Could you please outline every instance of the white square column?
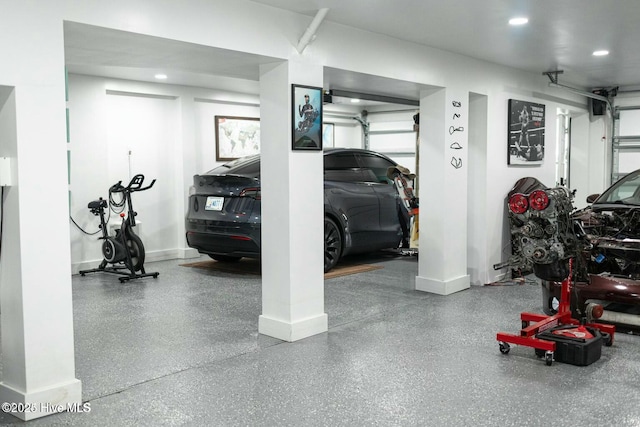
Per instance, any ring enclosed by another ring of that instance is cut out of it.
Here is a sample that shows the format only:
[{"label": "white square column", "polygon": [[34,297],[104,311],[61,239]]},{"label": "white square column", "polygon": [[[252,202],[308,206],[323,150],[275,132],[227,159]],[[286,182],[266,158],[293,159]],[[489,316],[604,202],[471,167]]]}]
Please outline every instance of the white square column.
[{"label": "white square column", "polygon": [[[24,420],[28,420],[68,409],[68,404],[81,404],[81,383],[75,377],[73,321],[67,188],[63,65],[61,59],[56,67],[58,84],[46,85],[20,85],[4,96],[0,96],[0,155],[12,158],[12,185],[4,188],[2,249],[0,260],[0,297],[2,361],[3,366],[0,387],[0,402],[8,406],[12,414]],[[58,51],[62,59],[62,42]]]},{"label": "white square column", "polygon": [[420,181],[419,246],[420,250],[418,274],[416,278],[416,290],[446,295],[469,288],[470,280],[467,270],[467,204],[468,118],[468,92],[459,90],[439,89],[422,96],[420,104]]},{"label": "white square column", "polygon": [[262,66],[260,81],[262,232],[261,240],[262,260],[262,314],[259,318],[259,333],[287,341],[296,341],[328,330],[328,319],[324,309],[324,208],[323,157],[322,151],[292,151],[293,110],[299,108],[292,105],[292,84],[321,87],[323,83],[323,67],[316,64],[290,61]]}]

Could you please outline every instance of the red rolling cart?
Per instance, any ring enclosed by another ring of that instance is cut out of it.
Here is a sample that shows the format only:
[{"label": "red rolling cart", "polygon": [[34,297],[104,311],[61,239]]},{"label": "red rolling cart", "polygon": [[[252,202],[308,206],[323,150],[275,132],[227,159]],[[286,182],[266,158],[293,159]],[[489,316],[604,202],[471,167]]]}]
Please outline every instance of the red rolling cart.
[{"label": "red rolling cart", "polygon": [[[562,283],[560,304],[557,314],[551,316],[526,312],[521,313],[522,328],[519,334],[513,334],[502,332],[496,333],[500,352],[507,355],[510,350],[510,344],[520,345],[535,348],[537,356],[544,356],[546,364],[550,366],[554,360],[579,365],[585,365],[599,359],[601,346],[588,343],[600,338],[606,346],[612,345],[615,331],[615,326],[596,323],[589,323],[582,325],[579,320],[572,318],[570,305],[572,284],[572,258],[569,262],[569,275]],[[602,306],[593,310],[595,319],[602,315]],[[557,355],[558,344],[562,346],[562,353]],[[572,341],[570,337],[576,337]]]}]

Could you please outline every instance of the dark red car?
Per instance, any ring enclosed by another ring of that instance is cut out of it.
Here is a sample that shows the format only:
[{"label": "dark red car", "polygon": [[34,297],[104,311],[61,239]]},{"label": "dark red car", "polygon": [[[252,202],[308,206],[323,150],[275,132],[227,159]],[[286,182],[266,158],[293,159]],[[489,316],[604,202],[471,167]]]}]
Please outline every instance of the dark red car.
[{"label": "dark red car", "polygon": [[572,204],[573,194],[563,187],[549,188],[536,179],[529,177],[518,180],[508,195],[509,213],[512,241],[512,256],[506,263],[498,264],[496,268],[508,266],[525,271],[529,270],[542,280],[543,310],[548,314],[554,313],[558,306],[560,294],[560,284],[569,274],[569,259],[573,259],[572,279],[574,284],[572,309],[578,318],[584,317],[590,320],[592,309],[597,302],[606,309],[599,321],[623,325],[632,329],[640,330],[640,169],[625,176],[600,195],[590,195],[587,200],[592,206],[575,212]]}]

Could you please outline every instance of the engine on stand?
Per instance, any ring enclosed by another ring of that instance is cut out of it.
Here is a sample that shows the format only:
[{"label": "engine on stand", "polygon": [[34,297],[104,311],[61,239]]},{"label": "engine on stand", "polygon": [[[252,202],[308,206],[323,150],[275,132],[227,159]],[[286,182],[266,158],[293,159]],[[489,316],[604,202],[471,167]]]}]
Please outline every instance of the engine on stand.
[{"label": "engine on stand", "polygon": [[[508,202],[510,230],[512,238],[512,255],[507,262],[495,265],[496,270],[507,266],[525,271],[534,271],[537,276],[545,280],[563,280],[568,274],[568,259],[576,254],[579,248],[579,244],[575,227],[576,223],[571,216],[573,195],[564,186],[550,189],[546,188],[538,181],[532,178],[525,179],[535,181],[534,190],[529,192],[520,192],[523,183],[519,180],[510,194]],[[526,186],[531,188],[531,182]]]},{"label": "engine on stand", "polygon": [[528,312],[521,312],[522,329],[516,334],[500,332],[496,335],[501,353],[508,354],[511,343],[534,348],[537,356],[544,357],[547,365],[551,365],[554,360],[581,366],[591,364],[600,358],[602,345],[611,346],[615,327],[591,322],[603,314],[603,306],[592,303],[589,309],[572,310],[574,283],[575,277],[587,274],[581,273],[574,275],[574,265],[581,264],[580,269],[586,272],[585,264],[577,254],[585,252],[585,235],[580,224],[572,214],[574,210],[572,202],[574,195],[564,187],[546,188],[535,178],[524,178],[519,180],[509,194],[508,204],[512,249],[512,255],[506,263],[494,265],[496,269],[507,267],[525,269],[530,266],[538,278],[548,282],[562,282],[556,311],[547,316]]}]

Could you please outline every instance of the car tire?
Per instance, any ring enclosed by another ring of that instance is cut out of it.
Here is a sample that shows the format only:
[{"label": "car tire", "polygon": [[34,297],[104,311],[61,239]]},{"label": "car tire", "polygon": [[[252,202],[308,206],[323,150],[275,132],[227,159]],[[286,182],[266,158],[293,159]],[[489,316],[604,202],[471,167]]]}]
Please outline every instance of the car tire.
[{"label": "car tire", "polygon": [[237,262],[242,258],[237,256],[219,255],[213,254],[209,254],[209,257],[217,261],[222,262]]},{"label": "car tire", "polygon": [[338,227],[332,219],[325,217],[324,226],[324,272],[326,273],[335,267],[342,253],[342,236]]}]

